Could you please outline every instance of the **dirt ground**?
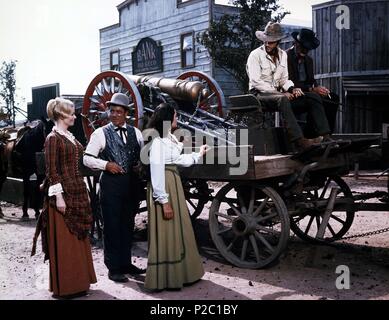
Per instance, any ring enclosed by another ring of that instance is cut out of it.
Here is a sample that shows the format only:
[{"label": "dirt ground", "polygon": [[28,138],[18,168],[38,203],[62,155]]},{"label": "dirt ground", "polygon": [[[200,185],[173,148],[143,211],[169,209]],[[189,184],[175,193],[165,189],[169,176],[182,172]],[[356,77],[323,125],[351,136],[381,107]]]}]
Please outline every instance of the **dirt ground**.
[{"label": "dirt ground", "polygon": [[[312,245],[298,239],[292,232],[287,250],[278,263],[266,269],[258,270],[241,269],[230,265],[223,259],[215,248],[209,235],[207,214],[211,203],[208,203],[205,210],[196,223],[195,230],[206,273],[202,281],[179,292],[171,291],[150,294],[143,289],[143,276],[132,278],[125,284],[116,284],[108,279],[106,269],[103,263],[103,253],[101,248],[93,247],[94,263],[98,282],[92,286],[88,296],[79,299],[86,300],[135,300],[159,299],[166,300],[189,299],[239,300],[252,299],[277,300],[281,299],[320,300],[332,299],[339,300],[350,299],[389,300],[389,232],[368,237],[340,241],[331,246]],[[26,222],[20,220],[22,213],[21,208],[5,203],[1,203],[5,217],[0,218],[0,300],[8,299],[17,300],[52,300],[51,294],[48,290],[48,281],[49,275],[48,262],[44,263],[39,244],[36,256],[30,257],[31,245],[36,223],[33,219]],[[352,226],[347,235],[389,227],[389,212],[358,212]],[[136,236],[138,241],[134,245],[134,261],[138,266],[147,267],[147,247],[145,226],[147,214],[137,215],[136,224]],[[357,181],[351,178],[346,178],[353,191],[369,192],[377,190],[385,191],[386,183],[385,179],[368,178],[364,177]],[[351,272],[350,289],[338,290],[335,285],[337,277],[336,268],[341,265],[347,266]],[[33,217],[32,210],[29,217]]]}]

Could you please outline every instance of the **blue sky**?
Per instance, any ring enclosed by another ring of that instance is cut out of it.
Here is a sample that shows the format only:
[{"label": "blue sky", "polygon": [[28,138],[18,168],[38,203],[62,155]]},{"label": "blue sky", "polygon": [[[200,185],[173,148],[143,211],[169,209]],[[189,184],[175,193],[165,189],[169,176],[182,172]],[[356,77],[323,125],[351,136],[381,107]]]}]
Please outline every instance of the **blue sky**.
[{"label": "blue sky", "polygon": [[[99,29],[118,22],[118,13],[116,7],[123,0],[0,0],[0,61],[12,59],[18,60],[16,72],[17,78],[18,93],[20,97],[24,97],[26,103],[31,101],[31,87],[59,82],[61,94],[83,94],[90,82],[100,70],[99,57]],[[292,13],[283,23],[304,23],[309,25],[311,21],[311,5],[323,2],[323,0],[280,0],[280,4]]]}]

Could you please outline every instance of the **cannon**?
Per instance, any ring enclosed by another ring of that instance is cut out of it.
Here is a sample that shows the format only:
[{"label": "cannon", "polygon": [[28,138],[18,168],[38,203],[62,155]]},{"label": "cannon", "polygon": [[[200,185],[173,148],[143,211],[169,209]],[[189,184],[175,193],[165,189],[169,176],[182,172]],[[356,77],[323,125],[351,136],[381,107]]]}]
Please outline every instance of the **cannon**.
[{"label": "cannon", "polygon": [[176,79],[161,78],[145,76],[128,75],[115,71],[108,71],[100,74],[93,79],[85,94],[82,113],[83,119],[83,127],[87,140],[95,128],[105,125],[108,121],[108,111],[105,103],[110,100],[113,94],[119,92],[127,94],[130,98],[131,104],[130,123],[143,130],[146,121],[157,105],[163,102],[168,102],[176,106],[180,127],[188,129],[192,132],[200,132],[205,135],[228,144],[233,144],[233,139],[229,130],[245,127],[223,118],[226,106],[224,95],[217,83],[202,72],[191,72],[182,75]]}]

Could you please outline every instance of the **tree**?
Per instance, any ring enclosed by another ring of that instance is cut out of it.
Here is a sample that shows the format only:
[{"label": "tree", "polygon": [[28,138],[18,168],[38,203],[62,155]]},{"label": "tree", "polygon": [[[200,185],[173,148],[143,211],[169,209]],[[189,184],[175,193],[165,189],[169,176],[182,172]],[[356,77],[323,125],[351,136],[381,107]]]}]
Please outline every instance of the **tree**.
[{"label": "tree", "polygon": [[13,125],[15,128],[15,114],[17,109],[18,109],[15,102],[16,98],[16,81],[15,76],[16,62],[18,62],[14,60],[9,61],[11,62],[3,62],[0,71],[0,97],[4,102],[6,106],[6,110],[8,118],[8,120],[12,120]]},{"label": "tree", "polygon": [[254,34],[258,30],[263,30],[269,21],[280,22],[289,12],[283,10],[283,8],[278,4],[278,0],[234,0],[233,3],[239,10],[239,14],[233,15],[226,14],[219,19],[221,20],[211,22],[210,28],[198,36],[197,41],[206,47],[211,57],[215,62],[217,66],[225,70],[234,76],[240,85],[243,91],[247,91],[248,87],[248,77],[246,71],[246,63],[249,53],[259,45],[259,41]]}]

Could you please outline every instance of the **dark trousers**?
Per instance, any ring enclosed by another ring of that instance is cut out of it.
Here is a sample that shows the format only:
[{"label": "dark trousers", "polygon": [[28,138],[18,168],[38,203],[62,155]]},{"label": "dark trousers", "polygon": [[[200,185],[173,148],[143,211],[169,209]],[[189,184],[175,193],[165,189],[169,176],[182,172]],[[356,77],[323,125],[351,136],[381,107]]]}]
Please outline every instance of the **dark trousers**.
[{"label": "dark trousers", "polygon": [[339,101],[340,101],[339,97],[336,93],[332,92],[330,93],[331,99],[328,96],[327,98],[323,98],[323,104],[324,108],[330,128],[330,129],[333,134],[335,127],[337,114],[339,107]]},{"label": "dark trousers", "polygon": [[304,136],[300,126],[297,122],[295,114],[296,115],[303,113],[307,113],[312,118],[312,122],[319,136],[330,133],[329,127],[324,110],[321,99],[316,93],[307,93],[303,96],[291,101],[283,94],[265,93],[255,95],[266,109],[272,111],[279,111],[282,115],[284,122],[289,134],[291,141],[295,141]]},{"label": "dark trousers", "polygon": [[308,123],[314,128],[316,135],[314,136],[329,134],[331,132],[327,118],[324,108],[322,98],[318,94],[310,92],[306,92],[305,95],[291,101],[292,108],[295,115],[307,114]]},{"label": "dark trousers", "polygon": [[[328,123],[331,133],[333,133],[335,128],[337,114],[339,107],[339,97],[336,93],[330,92],[331,99],[328,97],[321,97],[323,106]],[[313,124],[314,119],[308,115],[306,119],[306,125],[304,129],[304,134],[308,137],[316,137],[318,134],[316,130],[317,130]]]},{"label": "dark trousers", "polygon": [[121,175],[114,175],[104,172],[101,177],[100,182],[100,194],[101,206],[104,224],[104,263],[111,273],[123,273],[131,265],[131,252],[135,215],[139,206],[139,202],[138,193],[133,192],[138,185],[136,178],[129,174]]}]

